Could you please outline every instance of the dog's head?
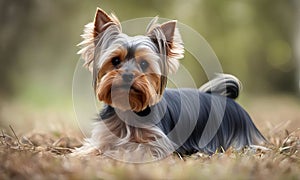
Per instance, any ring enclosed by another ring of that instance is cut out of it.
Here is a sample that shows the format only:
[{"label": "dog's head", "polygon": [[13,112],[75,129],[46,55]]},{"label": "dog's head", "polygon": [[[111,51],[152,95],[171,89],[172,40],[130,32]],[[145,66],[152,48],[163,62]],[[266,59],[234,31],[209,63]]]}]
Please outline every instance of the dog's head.
[{"label": "dog's head", "polygon": [[179,64],[178,59],[183,58],[184,49],[180,35],[176,27],[176,21],[171,21],[161,24],[157,24],[157,18],[153,19],[148,26],[145,35],[130,37],[122,32],[121,25],[118,19],[113,15],[109,15],[102,10],[98,8],[93,22],[86,25],[84,32],[82,36],[84,40],[79,44],[82,48],[79,52],[85,61],[85,66],[93,73],[93,84],[96,95],[99,100],[121,110],[130,110],[139,112],[155,104],[160,100],[167,83],[167,75],[177,71]]}]

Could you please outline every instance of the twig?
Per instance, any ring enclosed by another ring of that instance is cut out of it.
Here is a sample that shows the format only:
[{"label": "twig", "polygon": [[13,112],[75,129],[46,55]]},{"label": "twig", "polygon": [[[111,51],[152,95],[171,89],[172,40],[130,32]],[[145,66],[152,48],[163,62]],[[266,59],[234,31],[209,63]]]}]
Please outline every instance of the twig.
[{"label": "twig", "polygon": [[220,147],[222,152],[220,153],[225,153],[226,152],[224,148],[223,147],[222,145],[221,147]]},{"label": "twig", "polygon": [[296,133],[299,131],[300,131],[300,128],[297,128],[297,129],[288,134],[286,138],[284,140],[282,144],[282,145],[286,144],[289,139]]},{"label": "twig", "polygon": [[0,139],[2,145],[4,145],[4,141],[3,143],[2,138],[4,139],[4,135],[3,130],[1,130],[2,134],[2,137]]},{"label": "twig", "polygon": [[15,137],[16,138],[19,145],[20,147],[21,145],[21,144],[18,137],[17,136],[11,125],[9,125],[9,126],[13,133]]},{"label": "twig", "polygon": [[6,141],[5,140],[5,135],[3,130],[1,130],[2,134],[2,138],[1,139],[3,138],[4,141],[1,140],[2,143],[6,145],[7,145]]},{"label": "twig", "polygon": [[179,154],[176,150],[175,152],[180,159],[184,161],[185,161],[183,158],[180,154],[180,152]]}]

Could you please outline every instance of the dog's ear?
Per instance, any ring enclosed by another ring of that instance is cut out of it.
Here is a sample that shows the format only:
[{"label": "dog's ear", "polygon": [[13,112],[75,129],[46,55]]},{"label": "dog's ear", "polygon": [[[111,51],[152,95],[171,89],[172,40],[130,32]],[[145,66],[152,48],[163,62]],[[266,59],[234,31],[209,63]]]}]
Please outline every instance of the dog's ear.
[{"label": "dog's ear", "polygon": [[95,15],[94,24],[94,36],[95,38],[102,33],[109,27],[113,25],[120,29],[120,23],[116,16],[112,14],[110,15],[109,15],[101,9],[99,8],[98,7]]},{"label": "dog's ear", "polygon": [[84,33],[81,35],[83,39],[83,41],[77,45],[81,47],[81,48],[78,52],[78,54],[81,54],[81,58],[85,61],[84,66],[87,67],[92,73],[94,58],[95,48],[101,37],[105,31],[106,30],[110,27],[114,28],[116,32],[121,32],[121,26],[119,21],[116,16],[112,14],[110,15],[109,15],[101,9],[97,8],[95,16],[94,21],[89,23],[86,26],[85,24]]},{"label": "dog's ear", "polygon": [[147,33],[149,37],[155,40],[156,38],[156,41],[160,39],[160,40],[164,37],[160,37],[159,32],[162,32],[164,36],[167,45],[166,50],[167,60],[169,68],[169,73],[173,73],[177,71],[179,67],[179,62],[178,60],[183,58],[184,56],[184,49],[183,44],[180,33],[176,26],[177,22],[176,20],[169,21],[164,23],[160,25],[156,24],[157,18],[154,18],[148,26],[148,33]]},{"label": "dog's ear", "polygon": [[174,39],[176,27],[176,22],[178,21],[173,20],[175,21],[169,21],[160,25],[161,28],[165,36],[168,43],[172,43]]}]

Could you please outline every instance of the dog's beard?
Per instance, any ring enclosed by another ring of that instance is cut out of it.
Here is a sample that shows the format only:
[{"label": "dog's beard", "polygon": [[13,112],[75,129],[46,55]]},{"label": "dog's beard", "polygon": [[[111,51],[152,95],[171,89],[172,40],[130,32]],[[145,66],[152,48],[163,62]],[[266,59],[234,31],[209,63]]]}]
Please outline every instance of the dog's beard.
[{"label": "dog's beard", "polygon": [[159,93],[159,88],[160,76],[156,74],[147,74],[149,75],[142,74],[135,78],[131,84],[127,84],[123,82],[122,78],[117,70],[108,73],[103,76],[98,84],[97,89],[97,95],[99,100],[104,102],[114,107],[124,111],[129,110],[136,111],[134,112],[139,112],[145,109],[149,106],[151,106],[155,104],[159,101],[160,97]]}]

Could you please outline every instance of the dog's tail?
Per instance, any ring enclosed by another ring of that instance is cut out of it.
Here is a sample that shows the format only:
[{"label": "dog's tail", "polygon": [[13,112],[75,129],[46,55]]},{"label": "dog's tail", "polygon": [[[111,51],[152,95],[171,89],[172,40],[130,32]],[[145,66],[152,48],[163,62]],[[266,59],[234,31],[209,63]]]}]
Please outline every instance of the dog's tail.
[{"label": "dog's tail", "polygon": [[213,79],[201,86],[199,89],[202,92],[214,94],[216,94],[228,97],[232,99],[236,99],[239,95],[239,91],[240,92],[242,88],[242,84],[241,83],[235,76],[228,74],[217,74],[217,76]]}]

